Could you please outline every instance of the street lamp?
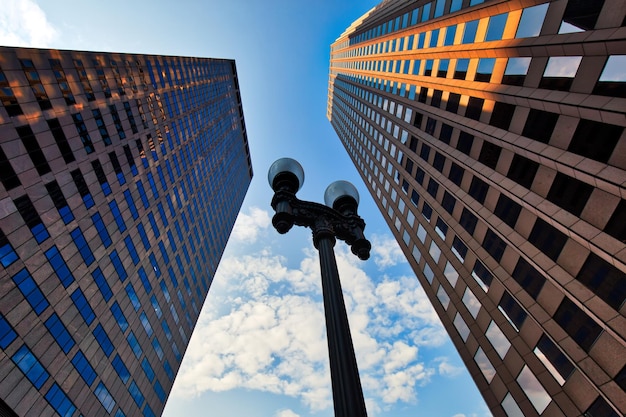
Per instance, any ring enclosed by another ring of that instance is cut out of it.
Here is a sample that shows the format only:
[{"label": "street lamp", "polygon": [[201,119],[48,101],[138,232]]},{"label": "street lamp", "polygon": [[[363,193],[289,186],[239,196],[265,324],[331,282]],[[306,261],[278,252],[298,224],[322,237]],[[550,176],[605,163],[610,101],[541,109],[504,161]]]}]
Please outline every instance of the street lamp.
[{"label": "street lamp", "polygon": [[304,182],[304,172],[301,165],[293,159],[283,158],[274,162],[269,169],[268,180],[275,193],[272,199],[271,204],[276,213],[272,219],[272,224],[281,235],[287,232],[295,225],[309,227],[313,233],[313,244],[319,250],[323,294],[335,417],[366,417],[367,415],[351,336],[335,257],[333,249],[337,238],[346,242],[351,248],[352,252],[362,260],[367,260],[370,254],[371,244],[364,236],[365,222],[357,213],[359,198],[356,188],[348,181],[336,181],[327,187],[324,197],[326,205],[300,200],[295,195]]}]

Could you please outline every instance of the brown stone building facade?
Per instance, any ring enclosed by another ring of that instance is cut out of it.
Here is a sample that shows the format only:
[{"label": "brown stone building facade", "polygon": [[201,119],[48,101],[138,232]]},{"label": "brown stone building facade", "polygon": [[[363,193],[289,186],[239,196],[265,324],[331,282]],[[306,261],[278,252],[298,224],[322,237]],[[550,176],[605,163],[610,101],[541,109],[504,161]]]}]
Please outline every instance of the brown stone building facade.
[{"label": "brown stone building facade", "polygon": [[623,1],[467,0],[402,1],[386,0],[355,22],[332,44],[327,115],[402,248],[494,416],[620,416],[626,413],[626,137],[626,5]]},{"label": "brown stone building facade", "polygon": [[159,416],[162,412],[214,274],[253,174],[234,60],[0,47],[0,330],[0,416]]}]

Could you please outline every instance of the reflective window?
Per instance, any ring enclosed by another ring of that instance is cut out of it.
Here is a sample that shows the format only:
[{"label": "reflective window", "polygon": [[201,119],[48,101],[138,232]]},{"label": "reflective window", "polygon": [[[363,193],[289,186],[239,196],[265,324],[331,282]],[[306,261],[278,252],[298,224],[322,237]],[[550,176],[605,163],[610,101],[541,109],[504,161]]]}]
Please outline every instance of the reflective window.
[{"label": "reflective window", "polygon": [[599,79],[593,91],[593,94],[626,98],[626,71],[623,70],[626,68],[626,55],[614,55],[609,56]]},{"label": "reflective window", "polygon": [[104,275],[99,267],[98,267],[92,272],[92,276],[98,287],[105,301],[109,301],[112,296],[112,292],[110,287]]},{"label": "reflective window", "polygon": [[112,242],[110,236],[102,218],[99,213],[94,213],[91,217],[95,227],[102,242],[105,247],[109,247]]},{"label": "reflective window", "polygon": [[477,71],[474,80],[480,82],[490,82],[494,67],[495,63],[495,58],[480,58],[478,62]]},{"label": "reflective window", "polygon": [[112,396],[108,390],[101,381],[95,389],[94,388],[94,393],[102,405],[109,414],[110,414],[115,406],[115,402]]},{"label": "reflective window", "polygon": [[474,20],[465,23],[464,31],[462,39],[462,44],[467,44],[474,43],[478,26],[479,20]]},{"label": "reflective window", "polygon": [[65,327],[56,313],[54,313],[44,322],[47,328],[61,348],[66,355],[75,344],[75,342]]},{"label": "reflective window", "polygon": [[523,85],[531,60],[531,57],[519,57],[517,58],[509,58],[507,64],[502,81],[503,84],[514,85]]},{"label": "reflective window", "polygon": [[430,46],[432,48],[437,46],[439,36],[440,32],[440,29],[435,29],[431,31],[431,36],[429,44],[429,48]]},{"label": "reflective window", "polygon": [[453,322],[458,332],[462,339],[462,340],[466,342],[470,332],[469,328],[459,313],[457,312],[456,314]]},{"label": "reflective window", "polygon": [[510,343],[504,334],[494,321],[491,322],[485,334],[498,354],[503,360],[510,347]]},{"label": "reflective window", "polygon": [[509,392],[504,399],[502,400],[501,405],[508,417],[525,417],[524,414],[519,407]]},{"label": "reflective window", "polygon": [[112,362],[113,367],[123,383],[126,384],[130,378],[130,373],[128,369],[118,354],[116,354],[116,355]]},{"label": "reflective window", "polygon": [[49,262],[53,268],[62,285],[66,288],[73,282],[74,282],[74,278],[61,255],[56,246],[54,246],[46,251],[45,254]]},{"label": "reflective window", "polygon": [[126,338],[128,343],[137,359],[139,359],[140,358],[142,354],[142,350],[137,338],[136,337],[132,331],[130,331]]},{"label": "reflective window", "polygon": [[72,363],[80,375],[89,387],[93,383],[97,375],[95,371],[81,350],[78,350],[72,359]]},{"label": "reflective window", "polygon": [[561,57],[550,57],[547,64],[542,78],[538,87],[549,89],[564,91],[569,91],[582,59],[582,56],[563,56]]},{"label": "reflective window", "polygon": [[91,265],[95,260],[92,252],[88,245],[86,240],[80,228],[77,228],[70,232],[70,233],[76,246],[78,249],[80,254],[84,261],[87,266]]},{"label": "reflective window", "polygon": [[26,268],[23,268],[11,278],[31,306],[37,315],[41,314],[49,305],[47,300],[39,288]]},{"label": "reflective window", "polygon": [[110,259],[114,267],[119,278],[122,282],[128,277],[127,273],[117,252],[117,250],[113,250],[109,256]]},{"label": "reflective window", "polygon": [[554,319],[570,336],[576,342],[588,353],[602,331],[601,327],[566,296],[563,300],[554,315]]},{"label": "reflective window", "polygon": [[519,24],[515,38],[519,38],[534,37],[539,35],[542,27],[549,4],[548,3],[524,9]]},{"label": "reflective window", "polygon": [[481,304],[472,291],[468,287],[465,291],[462,300],[464,304],[472,316],[476,318],[481,308]]},{"label": "reflective window", "polygon": [[95,313],[94,313],[85,296],[80,288],[77,288],[71,295],[71,299],[72,299],[79,312],[87,324],[88,326],[92,323],[95,318]]},{"label": "reflective window", "polygon": [[2,231],[0,229],[0,263],[6,268],[15,262],[18,258],[18,256],[14,250],[12,246]]},{"label": "reflective window", "polygon": [[572,373],[574,370],[574,366],[569,360],[561,351],[551,339],[544,334],[539,340],[534,350],[535,355],[538,357],[554,377],[558,383],[562,386]]},{"label": "reflective window", "polygon": [[137,311],[142,308],[139,299],[135,290],[131,283],[128,283],[125,288],[127,294],[135,311]]},{"label": "reflective window", "polygon": [[468,249],[466,245],[462,242],[463,241],[456,236],[453,238],[452,251],[457,258],[462,262],[463,262],[467,254]]},{"label": "reflective window", "polygon": [[517,302],[509,293],[505,291],[498,305],[499,310],[502,312],[509,322],[518,332],[526,318],[527,314]]},{"label": "reflective window", "polygon": [[446,28],[444,44],[444,46],[454,45],[454,40],[456,33],[457,26],[453,25]]},{"label": "reflective window", "polygon": [[564,14],[559,33],[568,33],[579,32],[592,29],[594,28],[604,3],[604,0],[580,2],[574,1],[568,2]]},{"label": "reflective window", "polygon": [[452,265],[450,262],[446,262],[446,265],[444,271],[444,275],[452,287],[454,288],[458,280],[459,276],[458,272],[456,270]]},{"label": "reflective window", "polygon": [[114,349],[113,345],[110,339],[101,324],[98,324],[92,332],[98,343],[107,357],[110,356]]},{"label": "reflective window", "polygon": [[428,282],[432,284],[432,282],[434,278],[434,273],[432,269],[428,263],[425,263],[423,271],[426,278]]},{"label": "reflective window", "polygon": [[437,292],[437,296],[443,308],[447,310],[447,309],[449,305],[450,299],[444,288],[440,285]]},{"label": "reflective window", "polygon": [[55,381],[53,384],[45,395],[45,398],[60,416],[71,416],[75,413],[76,408],[71,401]]},{"label": "reflective window", "polygon": [[520,257],[512,274],[512,276],[519,284],[532,298],[536,300],[545,282],[545,278],[531,265],[523,258]]},{"label": "reflective window", "polygon": [[462,80],[466,78],[467,71],[469,66],[469,59],[457,59],[453,78]]},{"label": "reflective window", "polygon": [[24,221],[31,231],[37,242],[38,243],[42,243],[50,236],[37,211],[27,194],[14,200],[14,203]]},{"label": "reflective window", "polygon": [[480,346],[474,356],[474,360],[480,369],[483,375],[489,384],[491,382],[496,373],[495,369],[481,347]]},{"label": "reflective window", "polygon": [[490,41],[501,40],[502,38],[508,15],[508,13],[505,13],[489,17],[489,21],[485,41]]},{"label": "reflective window", "polygon": [[551,401],[551,398],[539,381],[526,364],[516,379],[528,398],[539,414],[540,414],[544,411]]},{"label": "reflective window", "polygon": [[129,325],[127,320],[117,301],[115,301],[111,306],[110,308],[111,312],[117,323],[122,333],[127,329]]},{"label": "reflective window", "polygon": [[429,253],[431,257],[435,262],[436,263],[438,263],[441,254],[441,250],[437,245],[433,239],[430,246]]},{"label": "reflective window", "polygon": [[17,337],[17,335],[10,324],[8,323],[2,314],[0,314],[0,349],[6,349]]},{"label": "reflective window", "polygon": [[33,385],[38,389],[40,389],[50,376],[44,367],[26,345],[22,345],[11,358]]}]

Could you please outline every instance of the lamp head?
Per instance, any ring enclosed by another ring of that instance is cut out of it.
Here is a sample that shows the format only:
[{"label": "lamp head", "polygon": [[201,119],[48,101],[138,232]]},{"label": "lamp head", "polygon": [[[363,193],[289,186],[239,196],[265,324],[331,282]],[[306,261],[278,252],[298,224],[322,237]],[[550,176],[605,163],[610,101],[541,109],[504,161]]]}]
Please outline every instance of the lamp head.
[{"label": "lamp head", "polygon": [[289,191],[295,194],[301,187],[304,181],[304,172],[302,167],[296,160],[289,158],[282,158],[275,161],[270,167],[268,171],[268,181],[271,187],[275,192],[281,190]]},{"label": "lamp head", "polygon": [[334,182],[327,187],[324,196],[325,204],[330,207],[345,214],[352,214],[356,213],[359,201],[359,195],[357,190],[354,185],[347,181],[340,180]]}]

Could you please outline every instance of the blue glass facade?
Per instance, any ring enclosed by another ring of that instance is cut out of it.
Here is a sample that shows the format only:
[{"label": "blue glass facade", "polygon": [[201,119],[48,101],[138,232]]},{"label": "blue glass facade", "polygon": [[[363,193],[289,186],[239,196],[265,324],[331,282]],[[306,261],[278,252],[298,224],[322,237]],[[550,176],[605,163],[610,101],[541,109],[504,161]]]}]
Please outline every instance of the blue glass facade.
[{"label": "blue glass facade", "polygon": [[[160,415],[252,176],[252,170],[234,61],[210,59],[9,48],[0,48],[0,202],[0,371],[0,411],[7,406],[19,415],[42,415],[54,411],[61,416],[147,416]],[[25,85],[21,80],[34,79]]]}]

